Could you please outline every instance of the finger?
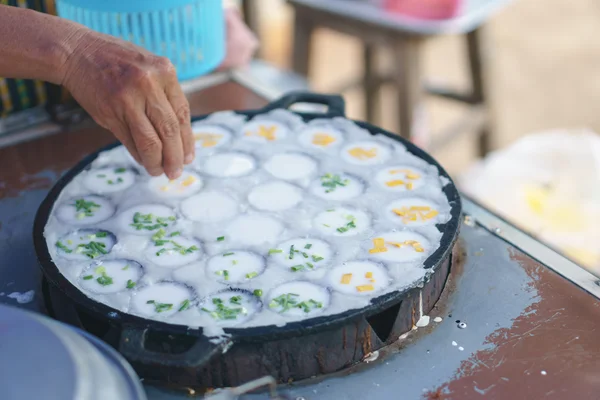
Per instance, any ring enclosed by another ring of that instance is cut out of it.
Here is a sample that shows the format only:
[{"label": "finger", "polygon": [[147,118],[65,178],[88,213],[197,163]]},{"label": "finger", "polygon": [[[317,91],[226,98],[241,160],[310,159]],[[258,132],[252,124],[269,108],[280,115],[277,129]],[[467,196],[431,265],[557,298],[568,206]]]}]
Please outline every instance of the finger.
[{"label": "finger", "polygon": [[175,79],[171,78],[167,83],[165,89],[165,93],[178,120],[183,148],[184,158],[184,163],[189,164],[193,162],[195,155],[195,142],[191,125],[191,120],[189,103],[182,90],[176,78]]},{"label": "finger", "polygon": [[143,110],[126,113],[126,118],[129,131],[135,145],[136,151],[141,162],[151,176],[158,176],[164,173],[163,167],[162,143],[150,121]]},{"label": "finger", "polygon": [[142,164],[141,159],[137,151],[136,146],[131,134],[127,125],[117,120],[113,120],[108,124],[103,124],[103,127],[111,132],[123,145],[138,164]]},{"label": "finger", "polygon": [[149,97],[146,103],[146,113],[149,119],[157,133],[162,143],[162,154],[163,168],[169,179],[176,179],[183,173],[183,148],[179,122],[173,110],[164,93],[157,93],[155,99]]},{"label": "finger", "polygon": [[127,136],[122,138],[120,141],[126,148],[129,153],[132,157],[138,164],[142,165],[142,161],[139,154],[138,154],[135,143],[131,135],[127,134]]},{"label": "finger", "polygon": [[126,148],[132,157],[137,163],[141,165],[142,161],[136,147],[136,145],[128,129],[124,128],[120,133],[118,137],[120,141]]}]

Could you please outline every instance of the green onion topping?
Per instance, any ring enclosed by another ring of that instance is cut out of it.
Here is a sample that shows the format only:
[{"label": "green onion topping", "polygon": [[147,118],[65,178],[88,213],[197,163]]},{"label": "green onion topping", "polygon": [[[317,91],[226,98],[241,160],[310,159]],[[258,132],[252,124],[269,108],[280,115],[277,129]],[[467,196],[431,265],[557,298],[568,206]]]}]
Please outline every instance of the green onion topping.
[{"label": "green onion topping", "polygon": [[[206,312],[211,315],[214,319],[221,320],[228,320],[237,319],[238,315],[243,314],[247,314],[246,308],[240,307],[233,308],[225,305],[222,299],[218,298],[213,298],[212,301],[216,308],[214,310],[210,310],[206,308],[202,308],[202,311]],[[233,297],[230,300],[231,303],[236,304],[236,303],[232,301]],[[240,296],[235,296],[236,297]]]},{"label": "green onion topping", "polygon": [[178,310],[180,312],[185,310],[189,308],[190,304],[190,301],[187,299],[181,303],[181,304]]},{"label": "green onion topping", "polygon": [[167,303],[159,303],[153,300],[149,300],[148,299],[147,304],[153,304],[155,308],[155,312],[158,313],[171,310],[173,308],[173,304]]},{"label": "green onion topping", "polygon": [[329,193],[333,191],[338,187],[343,187],[349,184],[349,180],[347,179],[342,180],[340,176],[327,173],[321,177],[321,185],[326,188],[325,193]]}]

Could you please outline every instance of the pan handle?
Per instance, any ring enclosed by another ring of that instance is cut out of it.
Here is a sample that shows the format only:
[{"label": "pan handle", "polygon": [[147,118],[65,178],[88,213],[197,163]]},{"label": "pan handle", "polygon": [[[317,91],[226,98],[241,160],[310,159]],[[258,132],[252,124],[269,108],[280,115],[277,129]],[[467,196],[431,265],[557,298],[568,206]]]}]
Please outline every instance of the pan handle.
[{"label": "pan handle", "polygon": [[340,95],[332,95],[298,91],[294,91],[288,93],[282,97],[270,103],[261,110],[261,112],[267,112],[276,109],[289,109],[293,104],[304,103],[320,104],[322,105],[329,106],[327,112],[323,113],[323,117],[345,117],[345,103],[343,99]]},{"label": "pan handle", "polygon": [[183,352],[179,353],[158,352],[147,349],[146,344],[146,340],[148,329],[128,326],[124,326],[122,331],[118,351],[130,361],[148,364],[158,364],[166,366],[195,367],[201,366],[207,363],[215,356],[226,351],[233,342],[230,338],[225,338],[215,344],[210,341],[208,337],[202,335],[194,337],[195,341],[189,349]]}]

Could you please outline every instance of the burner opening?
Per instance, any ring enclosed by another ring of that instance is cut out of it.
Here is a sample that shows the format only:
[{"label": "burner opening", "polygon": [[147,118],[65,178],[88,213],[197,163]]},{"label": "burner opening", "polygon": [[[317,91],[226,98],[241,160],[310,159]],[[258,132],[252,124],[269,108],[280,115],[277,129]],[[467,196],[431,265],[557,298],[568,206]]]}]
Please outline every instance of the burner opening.
[{"label": "burner opening", "polygon": [[397,318],[402,302],[390,307],[383,311],[367,318],[367,321],[377,336],[382,342],[387,343],[389,338],[391,334]]},{"label": "burner opening", "polygon": [[192,336],[178,335],[174,335],[153,331],[147,331],[144,335],[144,348],[149,351],[160,353],[173,354],[181,354],[186,352],[191,349],[198,339]]}]

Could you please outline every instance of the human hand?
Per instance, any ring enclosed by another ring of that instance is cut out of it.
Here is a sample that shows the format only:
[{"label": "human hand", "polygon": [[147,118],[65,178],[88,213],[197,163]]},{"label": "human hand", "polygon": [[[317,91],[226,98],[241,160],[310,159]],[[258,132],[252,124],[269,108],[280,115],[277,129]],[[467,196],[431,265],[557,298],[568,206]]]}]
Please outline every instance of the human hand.
[{"label": "human hand", "polygon": [[157,56],[137,46],[114,37],[87,30],[77,38],[75,49],[65,63],[62,83],[79,103],[99,125],[110,131],[123,143],[135,160],[144,166],[150,175],[157,176],[164,173],[171,179],[175,179],[181,175],[184,165],[192,162],[194,158],[194,141],[191,128],[189,104],[179,85],[174,67],[167,58]]},{"label": "human hand", "polygon": [[244,23],[238,11],[233,8],[226,8],[225,13],[226,33],[227,37],[226,52],[225,58],[218,69],[221,70],[244,66],[249,63],[258,47],[259,43],[256,37]]}]

